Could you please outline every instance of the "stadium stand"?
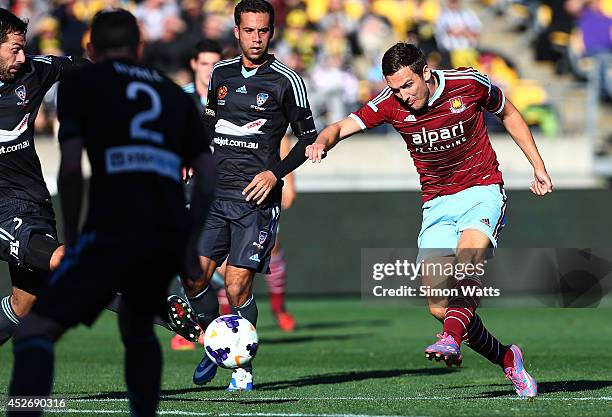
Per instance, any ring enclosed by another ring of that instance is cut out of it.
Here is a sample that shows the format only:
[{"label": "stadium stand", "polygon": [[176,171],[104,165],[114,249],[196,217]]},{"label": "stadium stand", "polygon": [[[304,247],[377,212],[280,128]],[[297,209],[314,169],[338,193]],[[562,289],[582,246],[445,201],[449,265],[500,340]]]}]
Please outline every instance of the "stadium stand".
[{"label": "stadium stand", "polygon": [[[426,53],[430,67],[471,66],[486,74],[503,88],[536,133],[548,138],[587,133],[587,123],[581,111],[588,99],[588,79],[596,64],[602,66],[598,76],[602,104],[610,101],[611,78],[606,75],[612,65],[610,39],[606,45],[597,34],[612,21],[612,0],[283,0],[271,0],[278,15],[273,49],[278,58],[302,74],[306,82],[318,128],[334,121],[376,95],[385,86],[380,67],[381,54],[397,40],[406,40],[419,45]],[[237,55],[233,32],[233,0],[67,0],[47,2],[36,0],[12,0],[3,2],[20,16],[31,20],[28,53],[83,54],[88,37],[87,26],[94,13],[104,7],[119,6],[130,9],[140,18],[146,39],[145,62],[159,68],[181,84],[191,81],[188,63],[190,48],[200,38],[214,39],[222,44],[224,57]],[[612,148],[610,106],[603,104],[597,123],[601,126],[596,153],[607,154]],[[39,114],[38,127],[50,131],[54,124],[53,91]],[[504,130],[494,116],[486,120],[492,132]],[[456,27],[469,27],[471,31],[458,37],[454,35]],[[373,134],[388,133],[383,129],[374,129]],[[531,47],[531,53],[522,53]]]}]

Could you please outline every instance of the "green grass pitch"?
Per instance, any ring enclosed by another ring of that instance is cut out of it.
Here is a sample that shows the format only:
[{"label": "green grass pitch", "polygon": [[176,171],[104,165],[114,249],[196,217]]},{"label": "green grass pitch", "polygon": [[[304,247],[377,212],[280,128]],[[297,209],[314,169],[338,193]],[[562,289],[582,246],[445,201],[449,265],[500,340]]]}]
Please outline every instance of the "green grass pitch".
[{"label": "green grass pitch", "polygon": [[[482,321],[504,342],[514,342],[524,349],[527,368],[538,381],[541,393],[535,401],[518,400],[500,369],[466,348],[463,368],[448,370],[440,363],[427,362],[423,354],[424,347],[433,341],[440,326],[422,309],[370,307],[357,300],[309,300],[292,300],[291,306],[300,326],[296,333],[281,333],[275,326],[264,302],[259,302],[261,348],[254,363],[256,391],[236,395],[224,392],[231,372],[221,369],[213,383],[201,388],[191,384],[193,368],[200,361],[202,350],[175,352],[169,350],[170,334],[163,329],[157,329],[164,349],[164,374],[159,414],[177,416],[366,416],[612,416],[612,336],[609,319],[611,310],[601,309],[481,309]],[[55,394],[69,397],[69,410],[58,415],[128,415],[128,407],[123,384],[122,351],[115,318],[112,313],[104,313],[92,329],[82,327],[69,333],[57,346]],[[5,395],[12,365],[11,343],[0,348],[0,391]]]}]

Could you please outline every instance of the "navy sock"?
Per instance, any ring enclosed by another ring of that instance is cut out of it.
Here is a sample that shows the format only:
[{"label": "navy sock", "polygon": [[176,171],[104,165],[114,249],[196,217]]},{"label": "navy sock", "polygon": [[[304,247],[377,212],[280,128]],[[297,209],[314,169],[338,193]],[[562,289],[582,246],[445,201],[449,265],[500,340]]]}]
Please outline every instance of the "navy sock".
[{"label": "navy sock", "polygon": [[241,306],[231,306],[231,312],[245,318],[255,326],[257,325],[258,311],[257,305],[253,295],[251,294],[250,298]]},{"label": "navy sock", "polygon": [[219,316],[219,305],[217,297],[214,290],[209,285],[201,292],[193,297],[188,297],[188,300],[197,317],[198,322],[203,330],[205,330],[211,322]]},{"label": "navy sock", "polygon": [[161,380],[162,360],[162,355],[160,346],[158,341],[154,334],[149,335],[135,336],[126,336],[122,338],[125,348],[125,376],[130,404],[131,414],[134,417],[151,417],[155,416],[159,398]]},{"label": "navy sock", "polygon": [[0,345],[2,345],[8,341],[14,332],[19,322],[19,319],[15,313],[11,305],[10,300],[10,296],[5,296],[0,302]]},{"label": "navy sock", "polygon": [[[49,338],[42,336],[25,337],[13,343],[14,362],[9,391],[9,395],[21,397],[26,396],[48,396],[52,390],[54,364],[53,341]],[[29,412],[17,411],[8,411],[7,416],[12,417],[21,417],[38,416],[42,415],[42,411],[33,411]]]}]

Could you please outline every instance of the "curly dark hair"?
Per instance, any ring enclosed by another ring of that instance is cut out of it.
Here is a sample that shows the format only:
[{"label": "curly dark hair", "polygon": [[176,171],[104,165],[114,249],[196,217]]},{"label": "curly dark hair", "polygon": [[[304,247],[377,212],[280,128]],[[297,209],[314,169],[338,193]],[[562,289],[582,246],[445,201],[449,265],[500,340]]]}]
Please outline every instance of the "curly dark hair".
[{"label": "curly dark hair", "polygon": [[24,36],[26,35],[28,27],[28,23],[22,20],[12,13],[6,9],[0,8],[0,44],[6,42],[9,34],[14,33],[20,34]]}]

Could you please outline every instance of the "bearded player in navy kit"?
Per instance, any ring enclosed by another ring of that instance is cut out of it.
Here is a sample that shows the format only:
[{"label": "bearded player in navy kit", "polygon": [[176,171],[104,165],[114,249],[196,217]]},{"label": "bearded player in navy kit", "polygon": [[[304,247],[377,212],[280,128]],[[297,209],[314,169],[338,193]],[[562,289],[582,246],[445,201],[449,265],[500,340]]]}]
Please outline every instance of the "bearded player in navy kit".
[{"label": "bearded player in navy kit", "polygon": [[[270,256],[275,240],[280,212],[282,178],[305,162],[305,149],[317,136],[303,81],[298,74],[275,59],[267,50],[274,31],[274,10],[268,2],[261,0],[244,0],[237,5],[234,12],[235,24],[234,31],[242,52],[242,56],[219,62],[214,66],[209,85],[209,95],[204,117],[205,123],[214,133],[214,155],[218,171],[216,194],[200,240],[199,251],[204,280],[195,285],[185,287],[191,305],[198,315],[200,326],[204,329],[218,314],[218,300],[208,284],[216,268],[227,259],[225,278],[227,296],[233,313],[240,315],[256,325],[258,312],[251,290],[252,280],[256,272],[268,273]],[[217,370],[217,365],[205,356],[194,372],[193,383],[200,385],[213,380]],[[235,369],[228,390],[252,390],[252,367]],[[279,154],[280,142],[289,124],[298,140],[287,156],[281,160]]]},{"label": "bearded player in navy kit", "polygon": [[12,294],[2,299],[0,305],[0,346],[10,338],[22,316],[28,312],[44,280],[50,271],[56,269],[63,257],[64,249],[57,239],[54,212],[51,203],[51,198],[43,178],[40,161],[36,153],[33,139],[35,119],[44,96],[51,87],[68,70],[84,59],[49,56],[25,56],[24,49],[27,24],[5,9],[0,9],[0,259],[8,262],[13,289]]},{"label": "bearded player in navy kit", "polygon": [[[13,347],[15,358],[10,389],[11,397],[48,396],[52,389],[54,344],[66,330],[81,323],[91,325],[117,292],[122,294],[119,310],[119,327],[125,350],[125,375],[132,416],[155,416],[161,383],[162,353],[153,329],[154,316],[165,314],[168,284],[177,273],[198,279],[201,273],[197,251],[197,243],[214,190],[215,169],[210,150],[210,134],[205,130],[198,112],[191,100],[177,85],[154,69],[141,66],[136,62],[142,55],[143,44],[135,16],[123,9],[105,9],[94,16],[88,53],[95,63],[61,82],[58,93],[59,137],[62,155],[58,182],[62,206],[67,247],[65,259],[52,275],[32,308],[15,333]],[[81,234],[77,236],[83,185],[81,157],[85,148],[92,168],[86,221]],[[190,224],[183,194],[181,168],[187,165],[195,170],[192,207],[199,216],[193,216]],[[9,416],[20,415],[21,411],[9,409]],[[43,411],[38,410],[27,415],[40,415]]]}]

